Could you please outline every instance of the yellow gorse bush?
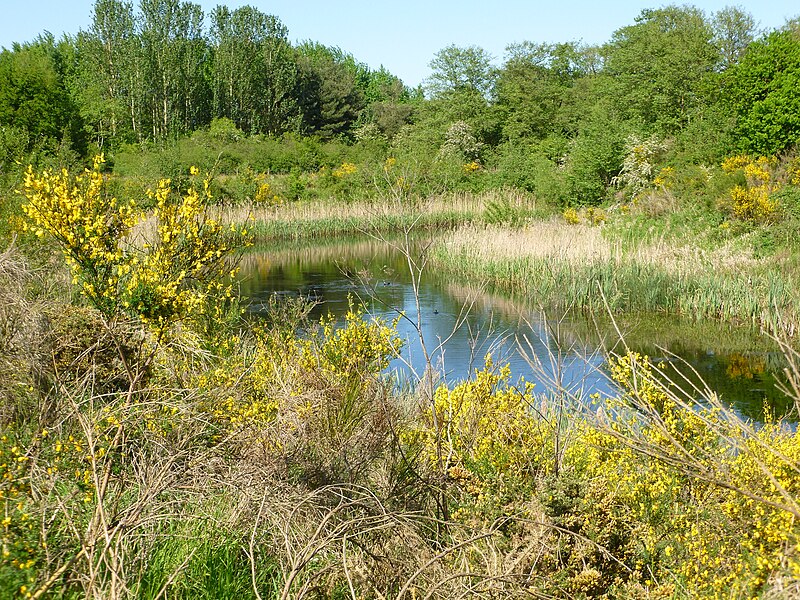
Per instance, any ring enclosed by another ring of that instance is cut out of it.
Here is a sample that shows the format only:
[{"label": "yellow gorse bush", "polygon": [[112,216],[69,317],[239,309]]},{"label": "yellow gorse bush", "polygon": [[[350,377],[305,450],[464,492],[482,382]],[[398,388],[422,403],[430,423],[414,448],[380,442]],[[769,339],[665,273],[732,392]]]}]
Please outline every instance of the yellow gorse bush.
[{"label": "yellow gorse bush", "polygon": [[662,168],[653,180],[653,185],[667,189],[671,188],[674,184],[676,173],[674,167],[668,166]]},{"label": "yellow gorse bush", "polygon": [[580,216],[577,210],[572,207],[565,209],[562,216],[566,222],[571,225],[575,225],[580,224],[581,220]]},{"label": "yellow gorse bush", "polygon": [[768,222],[774,220],[778,215],[779,203],[770,198],[772,194],[780,189],[780,185],[773,181],[772,171],[776,164],[775,160],[763,156],[756,159],[740,155],[727,158],[722,162],[722,167],[725,172],[733,174],[739,172],[744,174],[746,181],[745,186],[737,185],[731,190],[727,199],[721,203],[722,207],[730,212],[737,219],[759,222]]},{"label": "yellow gorse bush", "polygon": [[[42,574],[42,565],[48,560],[51,541],[47,535],[62,526],[72,527],[93,510],[97,501],[95,467],[97,463],[108,458],[111,437],[117,424],[108,412],[103,412],[95,421],[91,443],[80,433],[59,435],[43,429],[30,439],[22,440],[18,427],[9,424],[0,429],[0,507],[2,511],[0,533],[1,548],[0,565],[11,568],[17,579],[20,597],[30,597]],[[70,521],[67,525],[59,521],[53,512],[48,512],[45,507],[48,495],[58,493],[70,507]],[[8,570],[3,583],[8,584]]]},{"label": "yellow gorse bush", "polygon": [[[104,160],[102,155],[95,158],[93,168],[73,177],[65,169],[57,173],[47,170],[38,175],[29,166],[23,186],[28,202],[22,207],[30,221],[28,228],[41,237],[48,235],[58,244],[72,271],[74,281],[90,302],[108,317],[122,312],[135,315],[152,326],[161,327],[197,314],[211,305],[209,298],[231,298],[231,287],[222,282],[232,273],[227,261],[236,244],[241,244],[247,233],[244,227],[225,228],[207,214],[207,205],[211,199],[209,178],[204,180],[201,194],[193,184],[182,194],[176,194],[169,179],[161,180],[155,191],[147,192],[156,205],[150,216],[133,202],[121,203],[106,193],[101,169]],[[155,235],[141,247],[136,247],[128,238],[135,223],[150,217],[155,223]],[[199,170],[192,168],[191,173],[195,177]]]},{"label": "yellow gorse bush", "polygon": [[276,194],[273,191],[269,183],[264,182],[259,185],[253,200],[257,204],[271,206],[279,206],[283,203],[281,198]]},{"label": "yellow gorse bush", "polygon": [[[511,373],[508,364],[495,371],[491,357],[487,355],[484,368],[476,371],[471,379],[457,385],[451,389],[442,384],[435,391],[432,408],[427,410],[418,424],[403,433],[402,437],[405,444],[420,447],[423,460],[429,470],[442,472],[463,486],[467,492],[475,497],[479,505],[489,501],[491,496],[501,497],[507,489],[520,485],[526,480],[530,482],[536,473],[545,470],[548,459],[550,432],[533,413],[533,384],[524,382],[514,386],[510,383]],[[453,516],[466,515],[468,511],[462,510]]]},{"label": "yellow gorse bush", "polygon": [[2,546],[2,554],[0,558],[0,564],[9,565],[18,572],[19,582],[30,585],[36,580],[33,568],[38,562],[38,523],[29,506],[32,492],[29,477],[29,465],[30,459],[25,452],[13,429],[8,426],[0,430],[0,507],[2,511],[0,526],[0,542]]},{"label": "yellow gorse bush", "polygon": [[476,172],[480,170],[481,166],[479,162],[474,160],[464,164],[462,167],[465,174],[471,174]]},{"label": "yellow gorse bush", "polygon": [[211,199],[208,180],[204,181],[204,194],[202,198],[193,186],[177,201],[173,200],[170,180],[161,180],[151,196],[157,201],[153,216],[157,223],[157,234],[154,241],[145,245],[144,254],[140,257],[133,255],[130,276],[125,282],[123,306],[142,317],[145,321],[160,325],[201,312],[210,298],[232,298],[232,287],[223,283],[225,276],[232,274],[226,259],[234,248],[229,238],[247,234],[245,229],[233,227],[225,230],[220,223],[206,214],[207,203]]},{"label": "yellow gorse bush", "polygon": [[578,225],[584,222],[591,225],[596,226],[603,225],[608,219],[608,214],[602,208],[590,206],[579,211],[574,208],[568,208],[563,211],[562,216],[567,224],[572,225]]},{"label": "yellow gorse bush", "polygon": [[[322,318],[317,333],[307,337],[297,337],[293,331],[263,329],[258,335],[255,354],[247,358],[235,353],[225,366],[204,374],[195,382],[204,395],[218,398],[206,407],[216,420],[233,426],[258,429],[291,412],[297,417],[298,405],[288,401],[318,391],[322,393],[313,394],[315,402],[341,398],[349,394],[360,397],[364,391],[398,353],[403,343],[396,330],[396,323],[387,323],[380,319],[366,319],[362,310],[351,305],[343,324],[337,327],[334,317]],[[313,416],[314,409],[309,406],[307,412],[301,409],[300,420]],[[224,391],[221,397],[214,391]]]},{"label": "yellow gorse bush", "polygon": [[347,177],[347,176],[357,172],[358,168],[355,164],[348,162],[344,162],[337,168],[332,170],[332,174],[334,177],[341,178]]},{"label": "yellow gorse bush", "polygon": [[679,574],[687,591],[694,596],[710,598],[753,597],[774,577],[800,578],[800,527],[797,520],[800,491],[800,436],[771,422],[754,432],[742,427],[741,422],[726,420],[718,408],[682,405],[658,380],[648,358],[632,353],[611,361],[610,374],[623,393],[605,401],[616,414],[607,431],[586,423],[580,426],[565,455],[567,465],[588,477],[587,501],[581,514],[582,534],[591,535],[599,529],[630,531],[623,556],[653,591],[670,590],[672,574]]},{"label": "yellow gorse bush", "polygon": [[396,332],[397,320],[389,324],[379,319],[365,320],[363,311],[354,307],[351,302],[342,327],[336,327],[336,319],[329,317],[321,320],[321,330],[322,342],[317,353],[308,343],[303,345],[303,364],[316,360],[325,372],[355,376],[367,374],[375,375],[387,368],[390,360],[398,355],[403,342]]},{"label": "yellow gorse bush", "polygon": [[51,236],[59,245],[73,273],[74,280],[93,304],[105,312],[112,312],[116,309],[120,280],[129,267],[129,259],[120,243],[140,217],[131,203],[126,205],[104,195],[104,180],[100,169],[105,160],[102,155],[95,157],[93,167],[74,177],[65,169],[58,172],[47,170],[37,175],[29,165],[24,178],[24,192],[29,202],[22,207],[30,222],[24,226],[40,237]]}]

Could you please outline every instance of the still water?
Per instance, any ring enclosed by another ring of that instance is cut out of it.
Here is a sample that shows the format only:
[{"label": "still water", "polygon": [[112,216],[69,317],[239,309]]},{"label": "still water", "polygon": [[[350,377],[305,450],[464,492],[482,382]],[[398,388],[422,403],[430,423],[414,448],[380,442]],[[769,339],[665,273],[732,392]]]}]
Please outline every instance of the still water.
[{"label": "still water", "polygon": [[[450,384],[467,379],[490,353],[495,364],[510,363],[515,382],[520,377],[535,383],[538,393],[553,390],[555,380],[578,397],[614,393],[613,384],[608,380],[605,357],[608,350],[621,352],[620,332],[629,348],[670,364],[671,378],[702,387],[701,380],[744,416],[761,420],[765,404],[780,417],[791,405],[775,385],[783,365],[782,356],[766,339],[753,332],[710,323],[697,323],[651,315],[633,315],[617,321],[580,314],[546,313],[535,308],[535,299],[507,297],[445,276],[429,266],[423,268],[416,295],[406,255],[382,240],[362,239],[259,249],[246,255],[241,262],[241,290],[255,316],[264,311],[273,295],[308,297],[316,302],[311,317],[346,314],[351,300],[364,305],[369,315],[391,321],[401,315],[396,329],[405,342],[401,357],[393,360],[389,368],[400,384],[416,382],[426,365],[419,338],[423,339],[441,379]],[[418,241],[410,255],[417,262],[424,260],[426,243]]]}]

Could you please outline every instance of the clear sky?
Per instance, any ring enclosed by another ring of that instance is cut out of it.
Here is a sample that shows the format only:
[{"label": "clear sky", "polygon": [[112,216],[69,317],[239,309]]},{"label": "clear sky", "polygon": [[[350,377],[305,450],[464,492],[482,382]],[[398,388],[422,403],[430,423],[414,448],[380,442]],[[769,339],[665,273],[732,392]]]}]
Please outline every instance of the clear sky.
[{"label": "clear sky", "polygon": [[[405,0],[390,2],[379,0],[361,0],[342,2],[330,0],[196,0],[207,13],[218,4],[226,4],[233,9],[248,3],[267,13],[275,15],[287,26],[291,41],[311,40],[342,48],[374,69],[382,65],[410,86],[417,86],[429,73],[428,64],[435,53],[447,45],[478,45],[490,52],[499,64],[508,44],[521,41],[550,42],[582,41],[589,44],[607,42],[615,30],[632,23],[643,8],[655,8],[670,3],[628,0],[608,2],[593,0],[486,0],[479,2],[468,0]],[[93,0],[0,0],[0,46],[9,47],[15,42],[29,41],[45,30],[59,37],[64,33],[74,33],[89,26]],[[697,0],[694,5],[709,13],[730,5],[736,5],[751,13],[762,29],[772,29],[782,26],[787,19],[800,15],[800,3],[786,0]]]}]

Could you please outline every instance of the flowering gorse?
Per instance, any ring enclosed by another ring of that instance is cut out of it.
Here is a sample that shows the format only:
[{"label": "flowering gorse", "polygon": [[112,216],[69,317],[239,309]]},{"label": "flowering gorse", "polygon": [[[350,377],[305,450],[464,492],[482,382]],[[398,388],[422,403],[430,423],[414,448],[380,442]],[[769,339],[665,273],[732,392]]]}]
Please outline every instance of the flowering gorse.
[{"label": "flowering gorse", "polygon": [[480,163],[475,160],[466,163],[462,166],[464,173],[469,175],[478,171],[481,169]]},{"label": "flowering gorse", "polygon": [[339,325],[333,317],[322,318],[312,336],[296,337],[295,332],[279,328],[257,329],[255,352],[246,360],[235,352],[224,366],[204,374],[194,383],[206,396],[213,397],[221,390],[224,397],[214,399],[207,408],[215,420],[239,428],[258,429],[291,413],[295,418],[298,406],[286,402],[286,397],[295,399],[307,396],[315,389],[314,402],[320,404],[315,409],[301,410],[301,420],[321,414],[321,405],[335,405],[347,396],[363,398],[393,357],[399,353],[403,342],[396,332],[396,322],[387,323],[380,319],[366,319],[363,310],[351,305],[343,324]]},{"label": "flowering gorse", "polygon": [[[32,492],[30,484],[29,471],[30,458],[25,451],[13,428],[5,426],[0,430],[0,508],[2,512],[0,526],[0,537],[1,549],[0,564],[14,575],[16,585],[26,588],[35,581],[35,575],[32,569],[38,561],[37,526],[35,515],[31,515],[30,502]],[[2,579],[8,579],[7,575]],[[24,590],[20,595],[24,596]]]},{"label": "flowering gorse", "polygon": [[662,168],[652,182],[654,186],[669,189],[674,185],[676,173],[674,167],[668,166]]},{"label": "flowering gorse", "polygon": [[[41,238],[47,235],[56,241],[72,270],[73,280],[87,299],[107,317],[123,313],[136,316],[154,327],[162,327],[221,305],[208,300],[231,297],[231,287],[223,282],[233,272],[227,260],[237,244],[242,243],[247,233],[244,227],[225,228],[207,214],[207,205],[211,199],[209,178],[204,180],[201,194],[193,184],[181,195],[175,192],[169,179],[160,180],[156,189],[147,193],[156,204],[150,216],[133,202],[121,203],[105,192],[103,175],[100,170],[104,160],[102,155],[95,158],[93,168],[73,177],[65,169],[57,173],[47,170],[38,175],[29,166],[24,183],[24,192],[29,202],[22,207],[31,222],[26,226]],[[155,222],[155,235],[140,248],[129,239],[133,225],[149,217]],[[200,173],[193,167],[190,174],[195,177]]]},{"label": "flowering gorse", "polygon": [[490,355],[486,355],[484,369],[476,370],[472,378],[453,387],[442,385],[435,390],[432,407],[425,411],[420,422],[402,433],[401,440],[409,446],[418,448],[423,467],[434,473],[439,472],[464,492],[452,517],[464,521],[496,517],[516,490],[530,486],[536,476],[546,471],[552,461],[552,449],[548,442],[551,431],[536,417],[533,384],[521,381],[516,385],[512,384],[510,367],[506,365],[496,369]]},{"label": "flowering gorse", "polygon": [[332,171],[332,175],[337,178],[343,178],[353,174],[357,172],[357,167],[355,164],[348,162],[343,162],[340,166]]},{"label": "flowering gorse", "polygon": [[[6,424],[0,430],[0,508],[2,512],[0,532],[2,551],[0,558],[0,582],[7,591],[12,581],[19,598],[33,598],[45,572],[43,566],[59,549],[59,535],[54,533],[62,527],[71,528],[84,524],[97,505],[96,465],[109,457],[109,430],[115,426],[109,413],[105,412],[97,419],[90,442],[82,433],[62,434],[43,429],[27,439],[22,427]],[[48,501],[58,494],[63,507],[70,507],[63,512],[48,510]],[[68,519],[62,518],[68,513]]]},{"label": "flowering gorse", "polygon": [[630,353],[610,361],[610,376],[623,390],[619,396],[604,401],[616,414],[606,430],[587,423],[580,426],[566,453],[566,464],[585,475],[588,482],[578,516],[581,534],[594,539],[605,531],[628,532],[624,538],[617,538],[618,558],[623,558],[654,594],[672,594],[671,574],[677,574],[693,597],[722,598],[754,597],[774,577],[800,577],[798,510],[796,499],[800,493],[800,436],[770,421],[757,431],[727,418],[721,407],[681,403],[646,356]]},{"label": "flowering gorse", "polygon": [[121,241],[135,224],[140,216],[131,204],[122,204],[104,194],[104,180],[100,169],[104,162],[103,155],[95,157],[93,167],[74,177],[65,169],[58,172],[47,170],[37,175],[29,165],[25,175],[24,191],[29,202],[21,207],[31,222],[24,226],[40,237],[51,236],[60,247],[73,273],[74,283],[79,284],[84,295],[97,307],[108,314],[118,309],[120,279],[128,271],[130,259],[121,245]]},{"label": "flowering gorse", "polygon": [[771,198],[772,194],[780,189],[780,185],[774,181],[773,172],[777,161],[763,156],[756,159],[740,155],[727,158],[722,162],[722,167],[725,172],[733,174],[742,173],[746,180],[745,185],[735,185],[728,196],[721,204],[722,208],[728,211],[737,219],[758,222],[767,222],[774,221],[778,215],[779,203]]}]

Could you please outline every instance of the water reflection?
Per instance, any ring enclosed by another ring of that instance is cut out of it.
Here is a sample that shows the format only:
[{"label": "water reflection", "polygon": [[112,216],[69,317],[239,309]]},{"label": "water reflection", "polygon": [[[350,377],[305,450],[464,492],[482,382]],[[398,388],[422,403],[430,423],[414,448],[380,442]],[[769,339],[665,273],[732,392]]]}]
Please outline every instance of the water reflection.
[{"label": "water reflection", "polygon": [[[547,315],[531,306],[529,299],[510,298],[475,286],[453,281],[430,269],[424,270],[415,296],[406,256],[381,240],[363,239],[314,245],[294,245],[255,251],[243,257],[241,283],[243,296],[250,299],[252,313],[264,312],[272,294],[310,297],[317,302],[311,314],[314,319],[329,314],[340,316],[347,312],[351,298],[364,305],[370,314],[390,321],[401,315],[397,331],[406,342],[402,356],[389,365],[400,381],[411,381],[423,373],[426,364],[419,340],[421,335],[443,380],[450,383],[467,378],[474,369],[483,365],[485,355],[491,353],[495,364],[510,363],[514,375],[536,383],[539,391],[551,390],[554,380],[581,397],[594,392],[613,393],[604,364],[605,351],[620,351],[620,331],[628,347],[671,365],[667,372],[672,379],[700,387],[701,380],[744,415],[761,420],[765,403],[779,416],[790,408],[785,395],[776,389],[776,374],[782,370],[782,357],[763,336],[717,324],[699,324],[649,315],[635,315],[618,322],[579,314]],[[412,251],[421,253],[425,244],[420,241]]]}]

